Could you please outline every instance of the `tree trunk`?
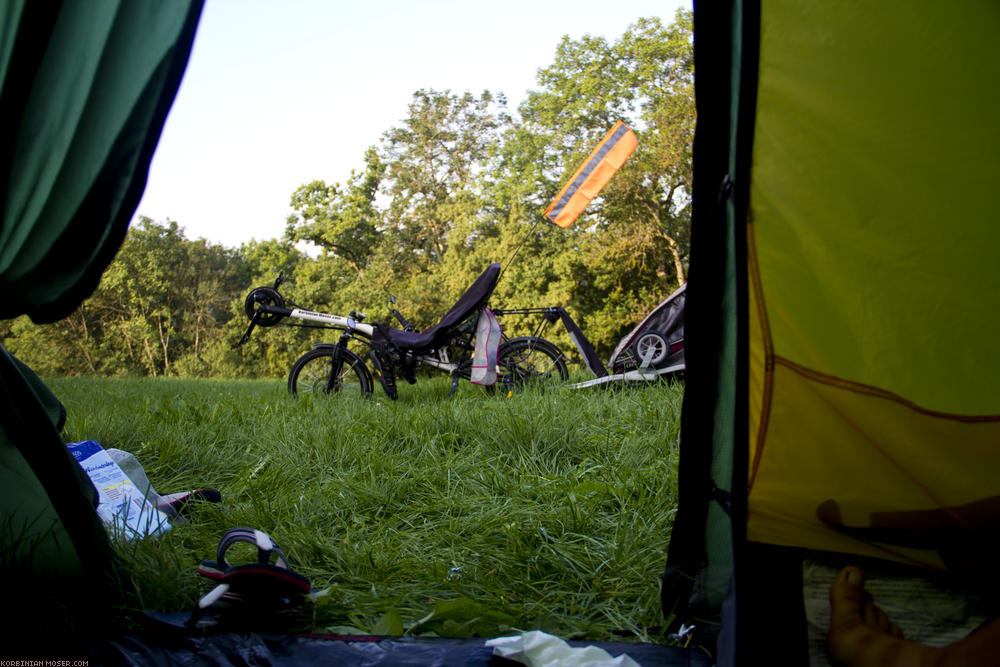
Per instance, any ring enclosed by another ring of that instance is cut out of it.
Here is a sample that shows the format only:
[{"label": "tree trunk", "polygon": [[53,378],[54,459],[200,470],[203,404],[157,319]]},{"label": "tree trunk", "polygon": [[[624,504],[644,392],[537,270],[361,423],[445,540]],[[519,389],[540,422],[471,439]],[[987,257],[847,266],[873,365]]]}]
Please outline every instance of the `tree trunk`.
[{"label": "tree trunk", "polygon": [[163,320],[162,316],[157,316],[157,324],[159,337],[163,353],[163,367],[165,375],[169,373],[169,359],[168,354],[169,334],[165,334],[163,326]]},{"label": "tree trunk", "polygon": [[684,285],[686,282],[683,265],[681,259],[677,243],[673,238],[668,235],[664,234],[665,238],[667,239],[670,250],[673,257],[674,266],[677,274],[678,286]]},{"label": "tree trunk", "polygon": [[150,348],[148,335],[143,338],[144,348],[146,355],[150,362],[150,367],[153,377],[155,377],[158,375],[157,370],[157,365]]},{"label": "tree trunk", "polygon": [[78,311],[81,323],[82,336],[82,340],[78,339],[77,342],[80,348],[81,352],[89,370],[92,375],[97,375],[96,367],[89,352],[87,343],[89,339],[89,331],[87,325],[86,317],[82,306]]},{"label": "tree trunk", "polygon": [[[663,224],[659,209],[651,204],[647,206],[659,232],[666,240],[672,256],[673,262],[677,277],[678,286],[684,285],[686,281],[684,270],[677,242],[666,231],[666,225]],[[669,202],[672,198],[676,187],[672,187],[667,198]]]},{"label": "tree trunk", "polygon": [[136,354],[133,346],[124,315],[119,315],[119,321],[121,324],[121,330],[123,339],[128,353],[128,357],[130,361],[136,361]]}]

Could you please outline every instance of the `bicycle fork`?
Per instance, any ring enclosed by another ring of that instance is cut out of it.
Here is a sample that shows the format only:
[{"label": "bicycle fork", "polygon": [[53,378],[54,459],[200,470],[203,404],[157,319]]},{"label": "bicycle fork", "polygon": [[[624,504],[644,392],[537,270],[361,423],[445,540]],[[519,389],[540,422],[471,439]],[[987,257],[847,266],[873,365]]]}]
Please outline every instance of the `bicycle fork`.
[{"label": "bicycle fork", "polygon": [[332,391],[339,391],[340,385],[340,379],[342,374],[343,360],[343,356],[340,351],[346,349],[348,341],[350,337],[345,333],[339,339],[331,359],[330,372],[326,382],[325,393],[329,393]]}]

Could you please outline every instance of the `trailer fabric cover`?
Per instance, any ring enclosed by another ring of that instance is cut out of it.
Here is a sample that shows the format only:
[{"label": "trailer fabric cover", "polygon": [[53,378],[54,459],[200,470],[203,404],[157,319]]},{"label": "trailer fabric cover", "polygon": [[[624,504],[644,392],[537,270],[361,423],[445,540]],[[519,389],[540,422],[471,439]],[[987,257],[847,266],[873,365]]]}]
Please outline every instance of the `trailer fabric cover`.
[{"label": "trailer fabric cover", "polygon": [[[1000,350],[995,340],[1000,284],[995,255],[1000,237],[993,184],[1000,167],[1000,133],[996,129],[1000,68],[994,47],[1000,9],[990,0],[944,5],[924,0],[899,8],[845,0],[823,3],[732,1],[731,11],[695,9],[696,89],[699,119],[695,148],[692,251],[687,318],[688,381],[682,430],[679,508],[664,587],[665,611],[699,602],[718,611],[731,573],[735,572],[735,621],[751,621],[753,579],[766,580],[765,572],[742,569],[748,553],[772,547],[833,552],[934,569],[956,561],[942,535],[975,534],[977,521],[996,526],[1000,462],[1000,394],[995,389]],[[997,540],[972,538],[964,547],[990,547]],[[690,596],[678,581],[693,580]],[[876,526],[879,532],[845,531]]]},{"label": "trailer fabric cover", "polygon": [[[608,365],[618,373],[628,365],[635,365],[636,360],[628,350],[645,331],[653,331],[664,335],[672,348],[684,340],[684,306],[686,298],[686,284],[683,284],[656,307],[619,341],[609,359]],[[657,366],[665,366],[684,361],[682,351],[668,353],[668,357]],[[675,359],[668,359],[671,355]]]}]

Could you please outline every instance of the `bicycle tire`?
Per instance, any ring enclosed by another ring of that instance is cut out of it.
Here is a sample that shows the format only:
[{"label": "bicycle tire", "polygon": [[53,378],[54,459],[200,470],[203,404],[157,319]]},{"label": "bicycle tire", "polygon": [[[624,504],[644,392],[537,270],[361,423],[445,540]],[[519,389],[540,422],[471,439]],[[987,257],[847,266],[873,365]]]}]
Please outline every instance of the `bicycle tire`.
[{"label": "bicycle tire", "polygon": [[[363,360],[357,355],[349,350],[332,346],[316,347],[302,355],[293,365],[288,378],[288,390],[294,396],[301,394],[351,393],[350,389],[355,386],[360,396],[371,396],[373,389],[372,378]],[[325,389],[330,375],[331,366],[336,359],[342,361],[341,369],[330,392]]]},{"label": "bicycle tire", "polygon": [[568,381],[569,374],[564,355],[553,343],[542,338],[533,336],[524,336],[505,341],[500,347],[498,354],[498,378],[497,385],[512,391],[527,385],[550,381],[556,379],[562,382]]},{"label": "bicycle tire", "polygon": [[668,358],[670,351],[670,345],[666,336],[656,331],[649,330],[643,333],[637,338],[631,349],[637,366],[641,367],[645,357],[648,355],[649,359],[648,365],[655,368]]}]

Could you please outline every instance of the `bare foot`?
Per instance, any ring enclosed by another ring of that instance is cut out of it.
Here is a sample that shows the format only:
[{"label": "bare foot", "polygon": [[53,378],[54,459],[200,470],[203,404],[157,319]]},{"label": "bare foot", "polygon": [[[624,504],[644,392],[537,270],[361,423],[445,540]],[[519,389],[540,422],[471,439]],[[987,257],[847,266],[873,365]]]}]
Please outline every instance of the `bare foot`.
[{"label": "bare foot", "polygon": [[827,640],[827,650],[836,663],[849,667],[995,667],[1000,665],[1000,620],[996,620],[966,637],[944,647],[931,647],[903,639],[900,631],[874,603],[863,587],[864,573],[856,567],[848,567],[839,572],[830,588],[831,622]]},{"label": "bare foot", "polygon": [[827,640],[827,649],[834,661],[842,665],[853,667],[893,667],[935,665],[940,664],[942,649],[923,645],[904,640],[900,629],[890,621],[885,613],[874,604],[870,595],[864,591],[864,573],[856,567],[847,567],[838,574],[830,588],[831,622]]}]

